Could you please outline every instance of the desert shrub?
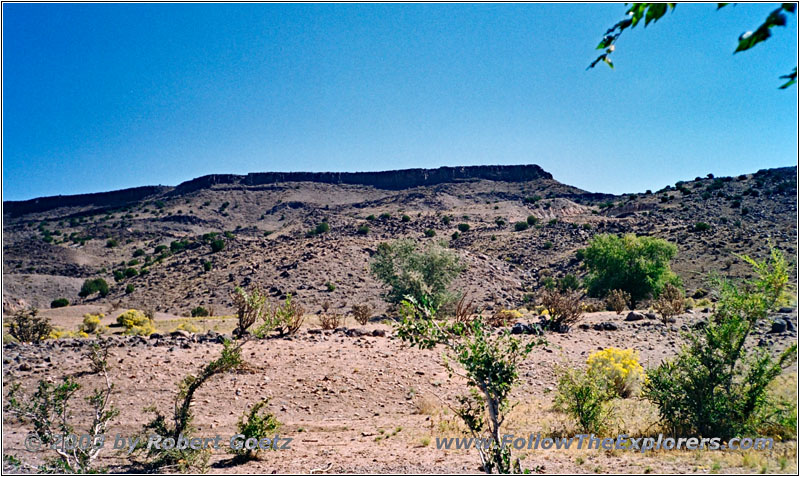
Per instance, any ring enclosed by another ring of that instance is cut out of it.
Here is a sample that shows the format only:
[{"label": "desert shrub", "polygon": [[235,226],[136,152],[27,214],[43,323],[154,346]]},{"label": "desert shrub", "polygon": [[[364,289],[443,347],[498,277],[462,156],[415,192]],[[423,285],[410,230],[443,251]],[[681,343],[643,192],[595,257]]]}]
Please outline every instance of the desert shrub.
[{"label": "desert shrub", "polygon": [[125,279],[125,275],[123,270],[114,270],[113,272],[113,276],[116,282],[117,282],[121,281]]},{"label": "desert shrub", "polygon": [[145,251],[141,249],[136,249],[133,253],[133,257],[139,257],[145,255]]},{"label": "desert shrub", "polygon": [[80,327],[79,326],[79,331],[87,334],[87,335],[101,332],[103,328],[101,325],[101,319],[106,315],[102,314],[90,314],[88,313],[84,315],[82,323]]},{"label": "desert shrub", "polygon": [[[271,438],[275,436],[280,426],[279,422],[272,413],[269,412],[265,409],[269,401],[268,397],[252,405],[249,411],[240,418],[237,424],[237,433],[243,436],[242,442],[246,442],[249,438],[258,441]],[[254,450],[248,449],[244,447],[233,450],[245,460],[249,460],[256,459],[259,449],[257,445]]]},{"label": "desert shrub", "polygon": [[125,269],[124,274],[126,278],[131,278],[136,276],[140,273],[134,268],[129,268]]},{"label": "desert shrub", "polygon": [[573,274],[569,273],[557,281],[559,291],[566,292],[572,290],[580,290],[581,286],[579,279]]},{"label": "desert shrub", "polygon": [[685,300],[683,291],[671,284],[666,284],[663,289],[658,298],[653,304],[654,309],[661,315],[662,320],[665,325],[669,322],[670,318],[683,312],[685,308]]},{"label": "desert shrub", "polygon": [[456,231],[451,234],[451,238],[452,240],[456,240],[459,239],[461,234],[457,231]]},{"label": "desert shrub", "polygon": [[329,304],[326,302],[323,306],[323,312],[319,314],[318,318],[320,325],[323,330],[332,330],[338,328],[344,324],[344,316],[340,313],[329,311]]},{"label": "desert shrub", "polygon": [[507,223],[505,219],[501,217],[496,217],[495,220],[495,224],[499,227],[504,227],[506,224]]},{"label": "desert shrub", "polygon": [[426,229],[424,233],[425,236],[431,238],[429,237],[434,237],[436,234],[435,230],[431,229]]},{"label": "desert shrub", "polygon": [[53,300],[50,305],[51,308],[59,308],[69,306],[69,300],[65,298],[60,298]]},{"label": "desert shrub", "polygon": [[118,246],[118,240],[112,238],[107,240],[106,245],[107,248],[113,248],[117,246]]},{"label": "desert shrub", "polygon": [[725,439],[735,436],[756,433],[763,424],[763,418],[772,405],[767,386],[796,358],[797,346],[793,344],[774,359],[768,348],[744,346],[757,321],[766,319],[786,291],[788,280],[788,267],[782,254],[776,249],[772,249],[769,258],[761,262],[742,256],[753,268],[756,278],[739,285],[717,277],[712,280],[719,296],[713,318],[703,327],[686,334],[687,343],[678,356],[649,371],[643,395],[658,407],[661,419],[675,434],[713,436]]},{"label": "desert shrub", "polygon": [[328,223],[326,222],[321,222],[315,227],[314,232],[317,235],[325,233],[329,231],[330,227]]},{"label": "desert shrub", "polygon": [[578,291],[563,291],[555,289],[546,289],[541,293],[540,303],[545,306],[549,313],[549,317],[547,321],[547,326],[550,330],[558,332],[567,332],[570,326],[578,321],[584,312],[581,301],[581,293]]},{"label": "desert shrub", "polygon": [[630,234],[621,237],[613,234],[601,234],[595,236],[588,247],[584,251],[584,261],[589,271],[587,278],[588,291],[591,296],[604,297],[609,291],[617,289],[629,293],[631,297],[631,307],[635,308],[637,302],[651,296],[657,297],[664,286],[668,283],[678,284],[679,279],[670,269],[669,263],[677,252],[677,246],[662,239],[650,237],[640,237]]},{"label": "desert shrub", "polygon": [[140,264],[140,261],[137,259],[133,259],[127,262],[127,266],[132,267]]},{"label": "desert shrub", "polygon": [[458,406],[454,409],[473,437],[491,436],[492,446],[476,446],[485,473],[523,473],[519,459],[513,459],[511,447],[501,445],[502,427],[510,407],[509,396],[518,379],[518,365],[540,341],[530,341],[524,344],[507,331],[499,334],[493,333],[481,319],[476,319],[467,324],[460,322],[442,322],[437,319],[436,310],[427,305],[425,300],[418,302],[413,298],[401,304],[402,321],[395,325],[396,333],[402,340],[422,349],[430,349],[438,345],[444,346],[448,355],[446,367],[452,373],[456,365],[467,378],[470,393],[458,397]]},{"label": "desert shrub", "polygon": [[8,324],[10,335],[20,342],[26,342],[37,343],[42,341],[48,337],[53,330],[49,319],[38,315],[38,309],[31,307],[15,312],[12,318]]},{"label": "desert shrub", "polygon": [[532,226],[536,226],[534,225],[538,224],[539,220],[538,218],[532,215],[529,215],[526,220],[527,225]]},{"label": "desert shrub", "polygon": [[125,328],[124,334],[135,335],[148,336],[156,331],[151,319],[149,318],[141,311],[133,309],[129,309],[117,317],[116,322]]},{"label": "desert shrub", "polygon": [[167,246],[162,244],[163,245],[159,245],[154,248],[154,254],[159,254],[167,250],[168,248]]},{"label": "desert shrub", "polygon": [[513,322],[520,319],[523,314],[516,310],[499,309],[487,320],[487,324],[493,327],[503,327],[507,326]]},{"label": "desert shrub", "polygon": [[464,233],[470,230],[470,225],[466,223],[459,223],[457,226],[458,230],[462,233]]},{"label": "desert shrub", "polygon": [[578,369],[570,369],[563,372],[559,378],[555,400],[555,409],[565,413],[574,420],[579,431],[583,433],[601,435],[606,430],[611,411],[610,403],[613,393],[608,387],[606,381],[597,378],[589,372]]},{"label": "desert shrub", "polygon": [[257,287],[252,287],[248,292],[240,287],[236,287],[231,295],[236,310],[238,322],[237,327],[234,331],[234,336],[244,336],[250,327],[265,316],[265,307],[267,296],[265,292]]},{"label": "desert shrub", "polygon": [[128,294],[133,293],[135,290],[135,286],[132,284],[127,284],[125,289],[125,293]]},{"label": "desert shrub", "polygon": [[434,308],[439,309],[455,301],[455,295],[448,291],[448,287],[454,278],[464,269],[455,253],[439,245],[431,244],[421,250],[412,240],[398,240],[391,243],[382,243],[370,263],[370,271],[389,288],[386,298],[390,303],[400,304],[408,295],[418,300],[429,297]]},{"label": "desert shrub", "polygon": [[185,331],[191,333],[196,333],[201,330],[200,329],[187,320],[184,320],[180,322],[181,323],[177,326],[177,330],[180,330]]},{"label": "desert shrub", "polygon": [[644,369],[639,362],[639,356],[637,351],[630,349],[623,350],[611,347],[591,354],[587,360],[588,372],[597,378],[605,381],[609,389],[613,391],[617,396],[625,398],[637,395],[645,379]]},{"label": "desert shrub", "polygon": [[370,230],[369,226],[365,224],[360,226],[357,229],[357,234],[362,235],[368,235]]},{"label": "desert shrub", "polygon": [[694,224],[693,229],[696,232],[702,232],[707,231],[711,229],[711,227],[708,223],[702,222],[698,222]]},{"label": "desert shrub", "polygon": [[207,309],[202,306],[198,306],[194,308],[193,308],[190,313],[192,317],[205,317],[209,316],[209,313]]},{"label": "desert shrub", "polygon": [[625,310],[628,305],[630,301],[630,294],[622,290],[615,289],[609,292],[606,298],[606,304],[608,308],[616,312],[617,316]]},{"label": "desert shrub", "polygon": [[276,331],[279,336],[289,336],[295,334],[303,323],[305,310],[297,302],[292,300],[292,296],[289,294],[284,302],[276,306],[269,306],[263,318],[264,323],[256,330],[255,335],[259,337],[265,337],[270,331]]},{"label": "desert shrub", "polygon": [[448,215],[444,215],[441,220],[444,225],[448,225],[451,223],[452,219],[452,217]]},{"label": "desert shrub", "polygon": [[368,323],[372,313],[372,309],[369,305],[365,304],[354,304],[351,308],[351,312],[358,323],[363,326]]},{"label": "desert shrub", "polygon": [[[144,426],[143,434],[148,435],[155,434],[167,438],[171,438],[177,443],[180,436],[191,441],[193,429],[191,425],[193,420],[192,408],[194,395],[201,386],[214,376],[237,369],[242,364],[241,351],[242,343],[235,344],[225,340],[220,357],[204,366],[197,375],[188,375],[180,382],[179,391],[175,399],[173,415],[169,420],[154,407],[147,410],[155,414],[154,419]],[[149,466],[153,469],[160,469],[169,467],[181,472],[202,470],[207,462],[209,455],[208,450],[197,450],[187,446],[183,450],[176,445],[173,449],[157,448],[160,446],[151,446],[145,450]]]},{"label": "desert shrub", "polygon": [[225,246],[225,241],[222,239],[218,238],[211,241],[210,244],[212,252],[212,253],[216,253],[223,250]]},{"label": "desert shrub", "polygon": [[105,297],[109,292],[109,288],[107,283],[104,279],[100,278],[93,279],[89,279],[85,280],[83,284],[79,293],[79,297],[87,297],[95,293],[99,293],[100,297]]},{"label": "desert shrub", "polygon": [[[87,420],[91,423],[85,431],[77,431],[74,425],[72,399],[81,387],[74,377],[68,376],[59,384],[44,380],[39,381],[36,391],[30,395],[25,395],[19,383],[11,384],[4,411],[32,424],[33,429],[31,434],[35,435],[45,452],[51,450],[57,455],[55,460],[47,460],[46,464],[34,469],[39,473],[51,473],[60,474],[71,473],[82,474],[107,472],[103,469],[95,467],[95,463],[104,446],[105,433],[109,423],[118,415],[119,411],[112,406],[111,397],[113,385],[108,372],[109,367],[107,361],[109,346],[108,341],[100,341],[90,346],[87,357],[90,362],[90,374],[99,375],[104,385],[96,390],[86,398],[91,409]],[[88,436],[88,442],[81,446],[77,441],[70,444],[69,436]]]},{"label": "desert shrub", "polygon": [[407,215],[403,214],[405,215],[402,215],[401,220],[403,222],[409,222],[411,219],[411,217]]},{"label": "desert shrub", "polygon": [[184,240],[182,241],[173,241],[171,242],[169,247],[171,252],[174,253],[178,253],[186,249],[186,248],[189,244],[188,241]]},{"label": "desert shrub", "polygon": [[370,221],[374,221],[376,218],[377,217],[373,214],[371,214],[366,217],[366,220]]},{"label": "desert shrub", "polygon": [[331,292],[335,291],[336,289],[336,285],[333,283],[329,281],[325,283],[325,285],[326,291]]},{"label": "desert shrub", "polygon": [[522,231],[526,230],[529,226],[527,222],[520,221],[515,223],[514,227],[515,231]]},{"label": "desert shrub", "polygon": [[212,270],[213,266],[211,261],[206,260],[204,261],[203,262],[203,270],[207,272]]}]

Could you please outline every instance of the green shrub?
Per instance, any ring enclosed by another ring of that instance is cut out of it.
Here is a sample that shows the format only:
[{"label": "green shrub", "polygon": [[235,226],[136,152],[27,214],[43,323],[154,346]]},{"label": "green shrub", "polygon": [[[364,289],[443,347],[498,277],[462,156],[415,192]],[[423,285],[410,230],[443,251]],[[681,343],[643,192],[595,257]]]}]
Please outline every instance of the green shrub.
[{"label": "green shrub", "polygon": [[38,343],[47,338],[53,330],[49,319],[38,315],[38,309],[31,307],[15,312],[12,318],[8,324],[9,333],[20,342]]},{"label": "green shrub", "polygon": [[[265,408],[269,401],[268,397],[254,404],[248,412],[240,418],[237,424],[237,433],[243,436],[242,442],[252,439],[258,441],[275,437],[280,426],[279,422],[272,413],[268,412]],[[259,451],[259,445],[254,451],[243,447],[233,450],[245,460],[251,460],[256,458]]]},{"label": "green shrub", "polygon": [[113,238],[107,240],[106,245],[107,248],[113,248],[118,246],[118,240],[117,240]]},{"label": "green shrub", "polygon": [[357,228],[357,234],[362,235],[368,235],[370,230],[369,226],[365,224],[362,225]]},{"label": "green shrub", "polygon": [[131,278],[136,276],[140,273],[134,268],[127,268],[124,272],[125,277],[127,278]]},{"label": "green shrub", "polygon": [[457,231],[456,231],[451,234],[451,238],[452,240],[456,240],[459,239],[461,234]]},{"label": "green shrub", "polygon": [[224,249],[225,245],[225,241],[222,239],[213,239],[210,244],[212,252],[212,253],[216,253]]},{"label": "green shrub", "polygon": [[188,241],[172,241],[170,244],[170,251],[173,253],[177,253],[182,251],[185,250],[188,245]]},{"label": "green shrub", "polygon": [[251,287],[249,291],[246,291],[240,287],[236,287],[231,295],[231,297],[237,310],[238,324],[232,335],[240,337],[246,334],[248,329],[260,319],[265,318],[265,307],[267,299],[266,293],[258,287]]},{"label": "green shrub", "polygon": [[207,260],[203,261],[203,270],[207,272],[212,270],[212,262],[211,262]]},{"label": "green shrub", "polygon": [[202,306],[198,306],[194,308],[190,312],[192,317],[205,317],[209,316],[209,311],[205,308]]},{"label": "green shrub", "polygon": [[335,291],[336,287],[337,286],[333,283],[329,281],[325,283],[326,290],[329,292],[331,292]]},{"label": "green shrub", "polygon": [[447,215],[446,215],[442,217],[442,223],[445,225],[450,225],[450,224],[452,220],[451,216]]},{"label": "green shrub", "polygon": [[555,408],[571,417],[575,422],[579,432],[589,434],[602,435],[606,429],[611,410],[610,403],[613,394],[607,385],[606,381],[597,378],[587,371],[576,369],[568,369],[560,376],[555,399]]},{"label": "green shrub", "polygon": [[93,279],[89,279],[85,280],[83,284],[79,293],[79,297],[87,297],[95,293],[99,293],[100,297],[105,297],[109,292],[109,288],[107,283],[104,279],[100,278]]},{"label": "green shrub", "polygon": [[133,259],[127,262],[127,266],[132,267],[140,264],[140,261],[136,259]]},{"label": "green shrub", "polygon": [[374,221],[376,218],[377,217],[373,214],[371,214],[366,217],[366,220],[370,221]]},{"label": "green shrub", "polygon": [[273,307],[269,307],[263,317],[264,322],[255,332],[256,337],[266,337],[270,332],[275,331],[281,336],[289,336],[295,334],[300,328],[304,320],[305,309],[293,300],[291,295],[287,295],[287,297],[283,304]]},{"label": "green shrub", "polygon": [[313,229],[307,232],[306,235],[308,237],[312,237],[318,235],[324,234],[330,230],[330,225],[326,222],[321,222]]},{"label": "green shrub", "polygon": [[159,254],[164,251],[168,249],[168,247],[167,246],[162,244],[163,245],[159,245],[154,248],[154,252],[155,254]]},{"label": "green shrub", "polygon": [[125,292],[127,294],[133,293],[135,289],[134,285],[129,283],[129,284],[126,285]]},{"label": "green shrub", "polygon": [[406,215],[402,215],[401,220],[403,222],[410,222],[411,218],[410,216]]},{"label": "green shrub", "polygon": [[458,230],[462,233],[464,233],[470,230],[470,225],[466,223],[459,223],[457,226]]},{"label": "green shrub", "polygon": [[425,236],[431,238],[429,237],[434,237],[436,234],[435,230],[431,229],[427,229],[424,233]]},{"label": "green shrub", "polygon": [[552,249],[553,248],[553,244],[551,241],[547,241],[543,244],[543,248],[546,250]]},{"label": "green shrub", "polygon": [[389,212],[383,212],[385,213],[381,213],[379,217],[383,220],[387,220],[391,218],[391,214],[387,213]]},{"label": "green shrub", "polygon": [[613,234],[599,234],[594,237],[589,245],[584,251],[584,261],[589,271],[586,282],[589,294],[598,297],[604,296],[610,291],[616,289],[630,293],[632,309],[641,300],[652,296],[656,297],[667,283],[679,284],[679,279],[670,269],[669,263],[678,251],[676,246],[662,239],[650,237],[640,237],[630,234],[621,237]]},{"label": "green shrub", "polygon": [[133,257],[139,257],[145,255],[145,251],[141,249],[136,249],[133,253]]},{"label": "green shrub", "polygon": [[515,231],[523,231],[529,228],[528,222],[520,221],[515,223],[514,227]]},{"label": "green shrub", "polygon": [[702,232],[707,231],[711,229],[711,227],[708,223],[702,222],[698,222],[694,224],[693,230],[696,232]]},{"label": "green shrub", "polygon": [[530,226],[535,226],[539,221],[539,219],[532,215],[529,215],[526,220],[527,224]]},{"label": "green shrub", "polygon": [[796,358],[797,345],[793,344],[774,359],[767,348],[744,346],[758,320],[765,320],[786,292],[788,280],[788,267],[782,254],[774,248],[768,259],[760,262],[746,256],[741,257],[752,266],[757,278],[740,285],[717,277],[712,280],[719,296],[714,315],[705,326],[686,335],[688,343],[676,358],[667,361],[647,373],[648,380],[644,387],[644,396],[658,407],[661,419],[675,434],[713,436],[725,439],[735,436],[757,434],[764,424],[769,411],[777,409],[768,391],[769,384]]},{"label": "green shrub", "polygon": [[53,300],[50,305],[51,308],[59,308],[69,306],[69,300],[65,298],[60,298]]},{"label": "green shrub", "polygon": [[464,269],[455,253],[436,244],[431,244],[421,249],[412,240],[398,240],[391,243],[380,243],[377,252],[370,263],[370,272],[390,288],[385,298],[391,303],[399,304],[408,296],[421,300],[429,297],[434,308],[438,309],[454,301],[455,295],[447,290],[451,282]]}]

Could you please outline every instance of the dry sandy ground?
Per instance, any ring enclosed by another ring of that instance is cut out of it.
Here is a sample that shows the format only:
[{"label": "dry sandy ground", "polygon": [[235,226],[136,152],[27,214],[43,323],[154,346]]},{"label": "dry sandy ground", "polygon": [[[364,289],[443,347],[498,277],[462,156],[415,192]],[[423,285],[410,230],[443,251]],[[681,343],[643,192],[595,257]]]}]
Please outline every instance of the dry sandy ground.
[{"label": "dry sandy ground", "polygon": [[[282,424],[281,435],[292,438],[291,449],[264,453],[260,460],[234,466],[227,462],[232,455],[218,449],[210,459],[210,473],[306,473],[319,468],[331,473],[478,473],[479,459],[475,450],[436,450],[435,438],[460,436],[457,421],[445,405],[465,389],[459,377],[450,378],[442,365],[441,350],[423,351],[410,349],[391,337],[347,337],[340,333],[311,334],[303,328],[294,339],[251,340],[243,347],[247,370],[215,377],[197,393],[194,407],[196,436],[228,438],[236,433],[236,422],[251,404],[265,397],[271,398],[269,407]],[[574,330],[564,335],[548,334],[548,345],[536,348],[521,367],[521,382],[512,397],[518,403],[507,423],[510,432],[526,436],[530,433],[571,434],[565,417],[551,409],[558,366],[580,366],[592,351],[610,346],[639,349],[643,365],[652,366],[674,353],[680,343],[679,334],[653,322],[647,327],[624,322],[612,313],[594,313],[584,319],[590,324],[609,320],[619,324],[619,331]],[[690,472],[759,473],[797,473],[796,441],[778,443],[772,451],[660,451],[643,455],[626,451],[568,450],[531,451],[523,454],[523,467],[540,467],[544,473],[683,473]],[[168,414],[182,378],[218,356],[221,345],[213,343],[192,343],[190,347],[138,345],[112,348],[110,361],[115,385],[114,403],[121,411],[107,434],[136,435],[151,416],[142,409],[154,405]],[[56,380],[72,374],[84,385],[81,396],[99,384],[96,377],[80,375],[89,368],[79,348],[54,347],[49,353],[27,347],[4,350],[3,376],[5,384],[20,382],[30,391],[39,379]],[[656,420],[655,411],[642,401],[629,400],[618,404],[616,428],[631,433],[644,433]],[[30,429],[4,414],[3,451],[35,465],[43,456],[26,451],[22,441]],[[99,463],[113,471],[130,470],[130,460],[107,448]],[[775,336],[776,350],[796,341],[796,334]],[[87,414],[81,399],[76,399],[76,419]],[[699,315],[680,317],[676,327],[696,321]],[[388,325],[370,324],[365,328],[392,331]],[[786,371],[789,379],[796,379],[796,367]],[[21,362],[31,363],[31,370],[20,370]]]}]

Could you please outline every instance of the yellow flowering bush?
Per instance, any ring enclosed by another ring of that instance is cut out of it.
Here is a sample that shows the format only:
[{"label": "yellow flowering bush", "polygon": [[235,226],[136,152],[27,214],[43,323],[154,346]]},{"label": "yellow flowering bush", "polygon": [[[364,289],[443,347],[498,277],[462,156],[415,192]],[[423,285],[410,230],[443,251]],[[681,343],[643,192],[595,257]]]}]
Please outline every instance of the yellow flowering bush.
[{"label": "yellow flowering bush", "polygon": [[149,336],[151,334],[157,332],[150,318],[149,318],[141,311],[133,309],[130,309],[118,316],[116,321],[125,328],[125,334]]},{"label": "yellow flowering bush", "polygon": [[591,354],[587,360],[589,372],[597,379],[604,379],[610,388],[615,391],[618,396],[625,398],[637,394],[645,379],[644,368],[640,365],[638,352],[631,349],[622,349],[611,347]]},{"label": "yellow flowering bush", "polygon": [[511,322],[519,319],[523,316],[521,312],[514,310],[501,309],[494,313],[488,321],[491,326],[498,327],[507,326]]},{"label": "yellow flowering bush", "polygon": [[187,320],[183,320],[177,327],[177,330],[180,330],[185,331],[191,333],[197,333],[199,330],[199,328],[195,326]]},{"label": "yellow flowering bush", "polygon": [[103,328],[101,325],[101,319],[106,315],[102,314],[90,314],[86,313],[84,317],[82,325],[81,324],[78,331],[88,334],[99,332],[101,332]]}]

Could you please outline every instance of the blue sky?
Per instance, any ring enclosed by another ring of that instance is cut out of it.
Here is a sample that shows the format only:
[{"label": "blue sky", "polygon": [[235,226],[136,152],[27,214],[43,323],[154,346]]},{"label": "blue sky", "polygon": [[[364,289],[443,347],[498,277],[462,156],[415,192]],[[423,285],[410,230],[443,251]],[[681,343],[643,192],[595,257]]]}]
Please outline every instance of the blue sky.
[{"label": "blue sky", "polygon": [[779,78],[797,65],[797,23],[795,15],[766,42],[747,52],[732,55],[740,33],[756,28],[776,4],[738,5],[717,11],[714,5],[682,4],[653,26],[627,31],[614,52],[615,71],[604,66],[585,71],[605,30],[624,16],[623,4],[400,5],[256,4],[3,4],[3,200],[111,190],[142,185],[175,184],[204,174],[264,171],[353,171],[482,164],[539,164],[563,182],[593,191],[617,193],[643,191],[708,173],[725,176],[797,163],[797,89],[778,90]]}]

